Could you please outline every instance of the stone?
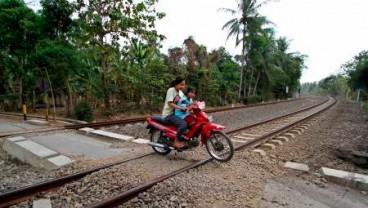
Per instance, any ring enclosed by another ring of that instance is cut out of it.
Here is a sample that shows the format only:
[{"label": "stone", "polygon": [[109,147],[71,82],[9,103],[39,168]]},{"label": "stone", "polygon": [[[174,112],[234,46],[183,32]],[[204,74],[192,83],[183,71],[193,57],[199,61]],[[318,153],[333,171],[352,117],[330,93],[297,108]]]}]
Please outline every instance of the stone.
[{"label": "stone", "polygon": [[289,161],[285,163],[284,167],[287,168],[296,170],[300,171],[309,172],[309,168],[308,165],[300,163],[289,162]]}]

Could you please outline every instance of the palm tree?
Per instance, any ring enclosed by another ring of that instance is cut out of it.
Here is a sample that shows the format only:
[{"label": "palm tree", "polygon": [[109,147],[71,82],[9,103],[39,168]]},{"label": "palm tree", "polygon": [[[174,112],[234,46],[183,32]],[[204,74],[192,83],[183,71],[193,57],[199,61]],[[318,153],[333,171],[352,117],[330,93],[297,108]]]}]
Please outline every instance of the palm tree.
[{"label": "palm tree", "polygon": [[280,68],[284,69],[283,70],[287,76],[287,83],[284,83],[290,88],[290,92],[291,92],[297,89],[299,84],[299,80],[301,76],[302,70],[305,66],[304,64],[304,60],[306,57],[305,55],[298,53],[300,52],[296,52],[286,53],[289,48],[289,41],[284,37],[282,37],[277,40],[276,41],[277,45],[276,54],[278,62],[277,64]]},{"label": "palm tree", "polygon": [[[240,15],[230,20],[223,25],[223,29],[228,29],[228,35],[227,39],[233,36],[237,37],[235,45],[239,46],[240,43],[242,47],[241,62],[241,68],[239,88],[238,97],[239,101],[241,99],[241,95],[242,87],[246,85],[246,81],[244,77],[246,70],[246,65],[248,61],[248,50],[250,45],[248,40],[249,34],[251,30],[250,23],[252,22],[256,22],[255,19],[259,17],[258,11],[257,10],[264,5],[268,3],[273,0],[265,0],[257,4],[257,0],[238,0],[238,5],[236,10],[233,9],[223,8],[219,10],[223,11],[228,12],[232,15]],[[246,92],[243,93],[245,98]]]}]

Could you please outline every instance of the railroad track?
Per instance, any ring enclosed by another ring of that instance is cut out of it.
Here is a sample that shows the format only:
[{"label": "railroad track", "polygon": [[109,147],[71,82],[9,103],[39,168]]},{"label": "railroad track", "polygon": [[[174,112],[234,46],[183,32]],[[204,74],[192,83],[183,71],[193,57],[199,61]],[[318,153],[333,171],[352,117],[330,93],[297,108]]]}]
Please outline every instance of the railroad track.
[{"label": "railroad track", "polygon": [[[260,128],[260,126],[267,124],[271,122],[278,122],[280,123],[287,122],[287,124],[280,124],[274,129],[256,137],[240,145],[236,146],[235,150],[238,151],[242,149],[251,148],[256,147],[275,137],[284,133],[288,131],[296,126],[300,126],[301,124],[309,119],[318,115],[329,109],[337,103],[337,101],[335,98],[331,98],[315,106],[309,107],[287,115],[266,121],[242,128],[227,132],[231,137],[235,134],[246,132],[254,128]],[[90,208],[109,207],[113,207],[125,202],[135,197],[140,193],[143,192],[159,183],[176,175],[197,167],[201,166],[213,160],[213,158],[208,158],[203,160],[196,162],[182,168],[156,178],[147,182],[125,191],[113,197],[104,200],[98,203],[87,206]],[[310,113],[305,113],[310,110],[314,111]],[[288,117],[290,117],[289,121],[284,120]],[[302,114],[304,115],[297,115]]]},{"label": "railroad track", "polygon": [[[59,127],[50,127],[37,129],[33,130],[19,131],[0,133],[0,138],[5,137],[20,135],[24,134],[44,132],[60,130],[71,129],[78,129],[88,127],[92,128],[108,126],[117,125],[121,125],[145,122],[146,116],[143,116],[135,118],[118,120],[112,121],[98,122],[94,123],[80,124],[67,125]],[[244,105],[231,107],[226,107],[216,108],[209,110],[205,111],[208,113],[213,113],[217,112],[235,110],[239,109],[255,107],[259,106],[270,105],[287,102],[291,102],[296,100],[286,100],[282,101],[276,101],[257,104]],[[12,113],[0,113],[0,114],[14,116],[23,116]],[[44,117],[38,116],[31,116],[30,117],[38,118],[42,118]],[[61,119],[59,120],[68,121],[72,121],[69,119]],[[300,98],[299,100],[302,99],[306,99],[304,98]]]},{"label": "railroad track", "polygon": [[[237,143],[236,148],[237,151],[241,149],[255,147],[264,143],[271,138],[279,135],[289,130],[293,126],[298,125],[306,120],[322,112],[336,103],[336,99],[333,103],[331,98],[321,103],[283,116],[265,121],[242,128],[227,132],[230,136],[234,138],[234,142]],[[0,207],[8,206],[29,199],[37,194],[55,189],[65,184],[79,179],[100,170],[113,167],[117,165],[124,164],[130,161],[134,161],[140,158],[133,158],[126,161],[120,161],[120,163],[109,164],[105,166],[86,171],[61,178],[37,184],[1,194],[0,197]],[[115,197],[110,198],[98,203],[90,205],[92,207],[100,207],[113,206],[125,202],[145,190],[164,180],[174,176],[187,170],[201,166],[212,160],[210,157],[187,165],[162,176],[160,176],[140,185],[134,187],[115,195]],[[239,135],[250,134],[254,134],[255,131],[260,131],[263,133],[250,140],[242,141]],[[271,122],[273,127],[271,131],[262,131],[262,125],[270,127]],[[142,158],[152,154],[152,153],[139,157]],[[313,109],[315,109],[313,113],[307,113]]]}]

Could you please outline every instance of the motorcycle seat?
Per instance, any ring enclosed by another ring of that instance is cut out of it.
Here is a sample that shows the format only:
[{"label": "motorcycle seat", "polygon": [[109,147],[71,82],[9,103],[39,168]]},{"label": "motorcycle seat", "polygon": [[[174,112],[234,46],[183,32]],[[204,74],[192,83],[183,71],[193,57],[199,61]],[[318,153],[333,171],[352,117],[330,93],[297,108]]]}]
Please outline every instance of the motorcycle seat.
[{"label": "motorcycle seat", "polygon": [[165,121],[165,120],[162,116],[156,115],[152,115],[151,118],[156,121],[166,125],[169,125],[170,123]]}]

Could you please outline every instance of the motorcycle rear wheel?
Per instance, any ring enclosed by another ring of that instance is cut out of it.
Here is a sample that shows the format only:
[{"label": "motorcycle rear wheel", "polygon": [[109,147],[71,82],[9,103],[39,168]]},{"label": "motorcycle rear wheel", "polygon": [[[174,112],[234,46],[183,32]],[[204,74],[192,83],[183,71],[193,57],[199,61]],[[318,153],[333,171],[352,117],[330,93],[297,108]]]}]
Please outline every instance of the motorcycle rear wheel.
[{"label": "motorcycle rear wheel", "polygon": [[[151,142],[154,142],[165,145],[169,145],[167,143],[167,138],[164,137],[162,131],[153,131],[150,138]],[[153,150],[158,154],[162,155],[166,155],[170,153],[172,151],[169,149],[163,148],[152,146]]]},{"label": "motorcycle rear wheel", "polygon": [[224,133],[220,131],[213,131],[211,135],[206,141],[205,145],[207,150],[211,157],[218,161],[222,162],[226,162],[230,160],[233,156],[235,151],[234,148],[233,144],[229,137]]}]

